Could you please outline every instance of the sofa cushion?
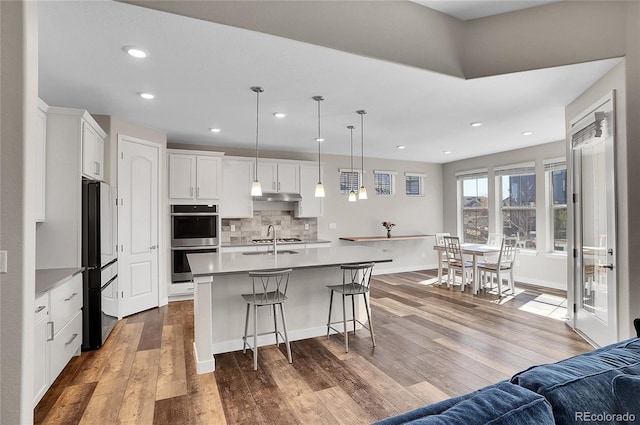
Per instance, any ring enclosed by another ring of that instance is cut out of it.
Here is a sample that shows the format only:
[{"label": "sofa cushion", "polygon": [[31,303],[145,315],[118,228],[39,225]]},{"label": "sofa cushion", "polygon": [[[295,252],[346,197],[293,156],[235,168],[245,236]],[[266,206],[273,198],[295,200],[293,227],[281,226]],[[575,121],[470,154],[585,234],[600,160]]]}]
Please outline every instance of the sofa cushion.
[{"label": "sofa cushion", "polygon": [[550,405],[543,397],[528,390],[504,381],[468,394],[419,408],[412,411],[377,422],[378,425],[390,425],[405,424],[409,425],[446,424],[453,424],[478,425],[482,424],[503,425],[534,425],[555,424]]},{"label": "sofa cushion", "polygon": [[640,419],[640,376],[620,375],[613,379],[613,390],[618,406],[618,414],[623,416],[622,421],[630,422],[632,423]]},{"label": "sofa cushion", "polygon": [[614,377],[621,375],[640,375],[640,339],[636,338],[622,342],[614,344],[552,364],[536,366],[512,376],[511,382],[542,395],[550,402],[557,425],[583,423],[586,414],[605,413],[613,414],[618,410],[612,387]]}]

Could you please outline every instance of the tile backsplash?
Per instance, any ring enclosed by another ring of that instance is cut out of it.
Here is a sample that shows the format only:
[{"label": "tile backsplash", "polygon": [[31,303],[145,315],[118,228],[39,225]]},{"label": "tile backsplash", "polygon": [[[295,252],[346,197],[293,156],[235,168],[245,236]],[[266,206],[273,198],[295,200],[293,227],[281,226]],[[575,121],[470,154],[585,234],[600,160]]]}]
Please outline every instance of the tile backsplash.
[{"label": "tile backsplash", "polygon": [[[293,216],[293,211],[281,211],[254,211],[254,218],[230,219],[221,219],[222,225],[221,239],[222,244],[250,242],[253,239],[267,238],[267,227],[271,224],[275,225],[277,238],[299,238],[303,240],[313,240],[317,239],[317,218],[297,218]],[[231,231],[231,225],[235,225],[235,231]],[[307,224],[308,229],[304,229]]]}]

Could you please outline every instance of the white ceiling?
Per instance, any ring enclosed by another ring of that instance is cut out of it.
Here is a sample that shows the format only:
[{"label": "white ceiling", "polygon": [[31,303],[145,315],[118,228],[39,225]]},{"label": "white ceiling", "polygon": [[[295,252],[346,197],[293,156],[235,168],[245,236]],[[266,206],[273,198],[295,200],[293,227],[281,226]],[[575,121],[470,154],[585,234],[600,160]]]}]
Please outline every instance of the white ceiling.
[{"label": "white ceiling", "polygon": [[412,0],[414,2],[457,18],[463,21],[489,16],[520,10],[542,5],[548,3],[556,2],[561,0],[518,0],[514,1],[506,0]]},{"label": "white ceiling", "polygon": [[[249,87],[260,84],[266,91],[260,96],[260,149],[311,153],[316,151],[317,105],[312,96],[321,95],[327,98],[322,104],[323,153],[349,154],[349,125],[356,125],[355,140],[360,141],[360,122],[356,110],[365,108],[365,156],[440,163],[565,139],[564,107],[617,63],[616,59],[471,80],[466,80],[255,32],[169,14],[116,2],[93,1],[47,2],[39,3],[39,38],[40,95],[49,105],[83,108],[94,114],[108,114],[167,132],[169,142],[252,149],[255,145],[255,95]],[[151,54],[145,60],[134,59],[123,52],[123,45],[143,46]],[[154,101],[145,101],[135,94],[141,91],[149,91],[158,95]],[[278,110],[289,115],[280,121],[271,115]],[[482,127],[472,128],[469,124],[476,121],[485,122]],[[215,135],[207,130],[218,126],[222,131]],[[522,131],[534,131],[532,136],[521,136]],[[395,145],[407,145],[405,150],[397,150]]]}]

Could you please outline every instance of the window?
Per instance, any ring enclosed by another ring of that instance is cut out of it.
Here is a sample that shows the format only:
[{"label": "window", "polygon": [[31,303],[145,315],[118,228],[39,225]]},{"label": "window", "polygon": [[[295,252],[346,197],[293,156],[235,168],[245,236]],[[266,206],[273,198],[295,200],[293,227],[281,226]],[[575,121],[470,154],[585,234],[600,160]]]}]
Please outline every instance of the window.
[{"label": "window", "polygon": [[536,249],[536,179],[534,163],[527,163],[494,169],[500,184],[499,189],[501,196],[501,216],[503,233],[507,241],[512,240],[519,248]]},{"label": "window", "polygon": [[355,170],[351,171],[350,169],[340,169],[340,193],[344,195],[348,195],[351,190],[358,193],[359,189],[361,180],[361,174],[359,170]]},{"label": "window", "polygon": [[567,252],[567,180],[566,163],[564,159],[545,161],[545,170],[548,187],[549,211],[549,230],[551,245],[551,251],[556,252]]},{"label": "window", "polygon": [[375,193],[378,195],[395,195],[395,176],[397,173],[393,171],[386,171],[374,170],[374,177]]},{"label": "window", "polygon": [[487,170],[477,170],[460,173],[457,176],[459,183],[461,198],[460,202],[461,208],[462,238],[464,242],[475,243],[485,243],[488,238],[489,229],[488,200],[488,174]]},{"label": "window", "polygon": [[406,196],[424,196],[424,182],[426,175],[421,173],[413,173],[408,172],[405,173],[406,189]]}]

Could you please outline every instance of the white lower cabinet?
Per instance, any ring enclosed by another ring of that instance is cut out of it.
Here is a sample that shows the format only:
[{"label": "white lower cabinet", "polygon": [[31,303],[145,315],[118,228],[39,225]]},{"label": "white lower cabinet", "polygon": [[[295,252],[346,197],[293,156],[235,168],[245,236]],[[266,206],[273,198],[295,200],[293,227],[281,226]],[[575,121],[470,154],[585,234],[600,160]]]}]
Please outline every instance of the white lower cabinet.
[{"label": "white lower cabinet", "polygon": [[37,298],[35,303],[34,332],[34,366],[33,370],[34,378],[34,397],[33,404],[35,407],[49,387],[49,347],[48,340],[50,336],[49,331],[50,327],[49,322],[49,301],[48,292]]},{"label": "white lower cabinet", "polygon": [[40,295],[35,301],[34,342],[34,408],[73,356],[79,355],[81,350],[82,336],[82,307],[83,303],[82,286],[82,274],[77,274],[66,282],[47,292]]}]

